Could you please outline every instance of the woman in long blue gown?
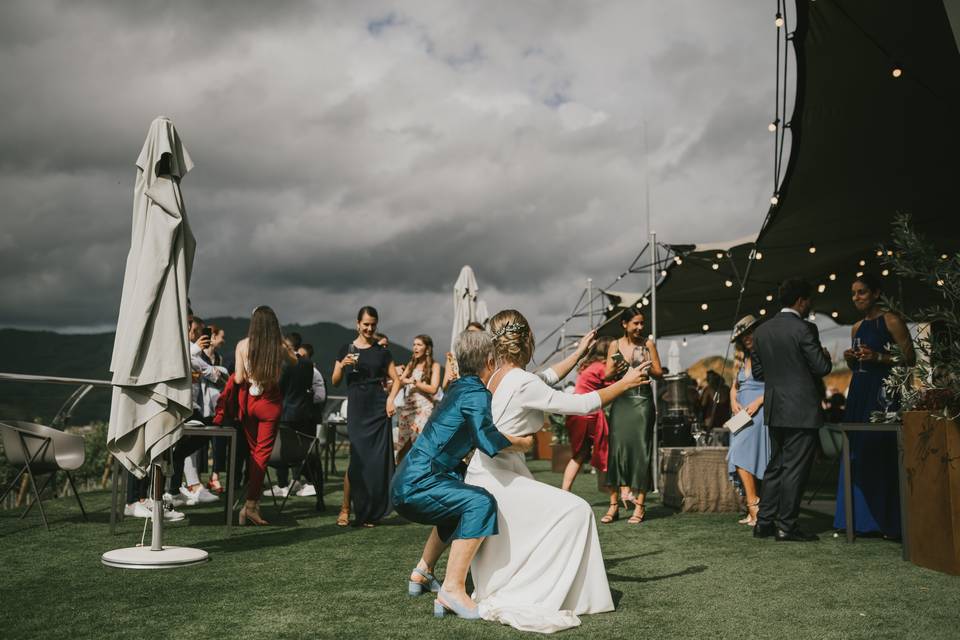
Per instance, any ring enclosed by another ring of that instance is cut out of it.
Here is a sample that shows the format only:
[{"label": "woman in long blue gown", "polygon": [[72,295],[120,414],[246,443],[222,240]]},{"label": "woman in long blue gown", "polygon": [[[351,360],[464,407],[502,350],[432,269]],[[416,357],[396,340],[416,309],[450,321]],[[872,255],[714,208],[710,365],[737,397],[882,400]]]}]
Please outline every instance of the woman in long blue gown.
[{"label": "woman in long blue gown", "polygon": [[[494,369],[494,349],[491,337],[487,332],[466,331],[457,339],[456,354],[461,376],[449,386],[442,400],[396,472],[392,486],[392,500],[397,513],[417,523],[434,525],[419,562],[409,578],[408,592],[412,595],[433,591],[438,592],[435,614],[442,615],[445,609],[467,618],[478,618],[476,607],[466,593],[465,582],[467,570],[483,539],[498,532],[497,505],[495,498],[483,488],[464,483],[465,466],[463,459],[475,448],[492,457],[505,449],[527,450],[532,447],[533,436],[518,437],[501,434],[495,427],[491,412],[491,395],[485,384]],[[453,543],[442,588],[433,575],[433,567],[447,545]]]},{"label": "woman in long blue gown", "polygon": [[[870,422],[872,412],[894,410],[899,399],[885,397],[883,385],[893,366],[897,364],[891,352],[893,346],[898,345],[902,362],[911,367],[916,360],[909,332],[901,316],[880,308],[881,282],[874,276],[866,273],[852,283],[852,297],[854,306],[865,315],[852,328],[853,347],[844,352],[844,356],[853,374],[846,401],[845,422]],[[896,434],[887,432],[849,432],[854,523],[854,531],[859,534],[879,533],[886,537],[897,538],[901,536]],[[844,485],[844,477],[842,467],[838,483],[834,528],[846,529]]]},{"label": "woman in long blue gown", "polygon": [[739,523],[755,526],[760,502],[757,481],[762,480],[770,457],[770,439],[768,427],[764,424],[763,409],[764,383],[753,378],[750,354],[753,343],[752,334],[759,322],[754,316],[749,315],[739,321],[735,327],[733,340],[737,346],[739,364],[735,373],[735,383],[731,392],[731,410],[735,414],[745,409],[752,417],[752,421],[731,436],[728,455],[728,470],[731,478],[738,477],[744,489],[748,514]]}]

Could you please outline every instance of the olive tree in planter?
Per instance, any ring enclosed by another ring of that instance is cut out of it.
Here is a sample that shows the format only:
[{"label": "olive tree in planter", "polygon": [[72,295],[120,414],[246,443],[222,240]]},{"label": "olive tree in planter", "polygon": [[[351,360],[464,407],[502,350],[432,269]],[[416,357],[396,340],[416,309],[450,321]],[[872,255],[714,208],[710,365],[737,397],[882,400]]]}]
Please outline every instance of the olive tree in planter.
[{"label": "olive tree in planter", "polygon": [[910,558],[916,565],[960,575],[960,422],[960,252],[944,253],[914,231],[909,215],[900,215],[895,219],[890,247],[885,248],[886,264],[894,273],[915,286],[926,286],[937,294],[937,304],[905,313],[907,321],[920,327],[921,331],[914,341],[917,357],[917,367],[895,366],[884,384],[887,397],[900,397],[899,409],[873,415],[876,421],[903,421],[903,463],[907,472],[907,508],[910,526]]}]

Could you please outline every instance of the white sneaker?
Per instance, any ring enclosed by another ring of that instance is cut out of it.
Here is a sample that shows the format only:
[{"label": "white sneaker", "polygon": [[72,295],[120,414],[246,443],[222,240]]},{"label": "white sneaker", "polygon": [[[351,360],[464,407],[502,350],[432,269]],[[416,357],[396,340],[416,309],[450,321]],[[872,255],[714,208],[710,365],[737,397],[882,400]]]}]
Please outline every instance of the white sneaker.
[{"label": "white sneaker", "polygon": [[124,516],[128,517],[151,518],[152,514],[152,507],[148,507],[144,502],[139,502],[125,505],[124,510]]},{"label": "white sneaker", "polygon": [[296,493],[297,496],[303,497],[316,496],[316,490],[313,484],[305,483]]},{"label": "white sneaker", "polygon": [[169,505],[174,508],[180,507],[187,504],[185,499],[179,495],[175,496],[169,493],[163,493],[163,499],[165,506]]},{"label": "white sneaker", "polygon": [[282,497],[286,497],[289,490],[285,487],[280,487],[275,485],[263,491],[263,496]]},{"label": "white sneaker", "polygon": [[181,512],[171,509],[164,508],[163,513],[163,517],[165,521],[174,522],[183,520],[185,518],[185,514]]},{"label": "white sneaker", "polygon": [[201,485],[201,486],[196,493],[200,503],[211,503],[218,502],[219,497],[211,492],[205,487]]},{"label": "white sneaker", "polygon": [[179,494],[183,497],[185,506],[196,506],[199,502],[199,497],[197,493],[190,491],[186,486],[181,486],[179,489]]}]

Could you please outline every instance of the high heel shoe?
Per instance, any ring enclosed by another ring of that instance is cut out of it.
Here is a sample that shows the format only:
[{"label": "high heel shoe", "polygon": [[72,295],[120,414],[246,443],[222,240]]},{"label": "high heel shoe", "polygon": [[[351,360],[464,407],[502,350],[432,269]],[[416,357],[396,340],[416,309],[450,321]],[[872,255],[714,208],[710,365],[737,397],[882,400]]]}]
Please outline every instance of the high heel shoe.
[{"label": "high heel shoe", "polygon": [[257,502],[248,500],[238,514],[238,524],[242,526],[246,525],[247,521],[256,526],[263,526],[269,524],[260,514]]},{"label": "high heel shoe", "polygon": [[760,501],[758,497],[753,503],[749,503],[746,505],[748,510],[747,516],[739,520],[737,523],[752,526],[756,525]]},{"label": "high heel shoe", "polygon": [[635,502],[634,513],[627,519],[628,524],[640,524],[643,522],[645,515],[645,507],[643,503],[639,503]]},{"label": "high heel shoe", "polygon": [[224,493],[224,487],[220,484],[219,479],[212,479],[207,482],[207,487],[209,491],[216,494],[220,494]]},{"label": "high heel shoe", "polygon": [[605,524],[609,524],[615,521],[619,520],[620,513],[619,504],[615,503],[610,505],[606,514],[600,518],[600,523]]},{"label": "high heel shoe", "polygon": [[441,589],[438,593],[438,598],[434,604],[434,617],[438,618],[442,618],[449,612],[463,619],[480,619],[478,606],[471,609],[455,604],[446,604],[440,601],[439,597],[449,595]]},{"label": "high heel shoe", "polygon": [[636,498],[631,490],[628,489],[624,492],[622,489],[620,495],[620,501],[622,502],[624,509],[629,508],[630,503],[636,504]]},{"label": "high heel shoe", "polygon": [[347,527],[349,524],[349,519],[350,513],[348,509],[341,508],[336,523],[337,527]]},{"label": "high heel shoe", "polygon": [[441,584],[433,574],[427,571],[416,568],[412,572],[424,578],[427,582],[421,582],[413,580],[408,580],[408,595],[413,596],[418,596],[429,592],[438,593],[441,588]]}]

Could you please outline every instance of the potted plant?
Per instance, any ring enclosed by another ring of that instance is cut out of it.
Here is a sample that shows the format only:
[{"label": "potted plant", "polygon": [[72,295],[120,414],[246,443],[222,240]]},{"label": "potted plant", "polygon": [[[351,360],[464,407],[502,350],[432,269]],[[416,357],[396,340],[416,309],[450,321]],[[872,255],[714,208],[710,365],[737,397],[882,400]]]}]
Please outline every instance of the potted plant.
[{"label": "potted plant", "polygon": [[[914,342],[918,362],[915,367],[895,366],[885,382],[885,392],[888,398],[899,397],[900,407],[873,415],[875,421],[902,422],[903,462],[909,478],[906,501],[909,521],[909,553],[911,561],[921,566],[960,575],[960,425],[957,420],[960,415],[960,252],[953,255],[940,252],[914,230],[909,215],[899,215],[894,221],[891,247],[882,249],[886,257],[885,263],[895,274],[919,286],[926,286],[937,294],[937,304],[903,314],[907,321],[920,329]],[[889,306],[895,309],[896,305],[888,299]]]},{"label": "potted plant", "polygon": [[571,446],[567,429],[565,416],[552,414],[548,414],[547,418],[552,436],[551,443],[551,451],[552,471],[556,473],[562,473],[572,456]]}]

